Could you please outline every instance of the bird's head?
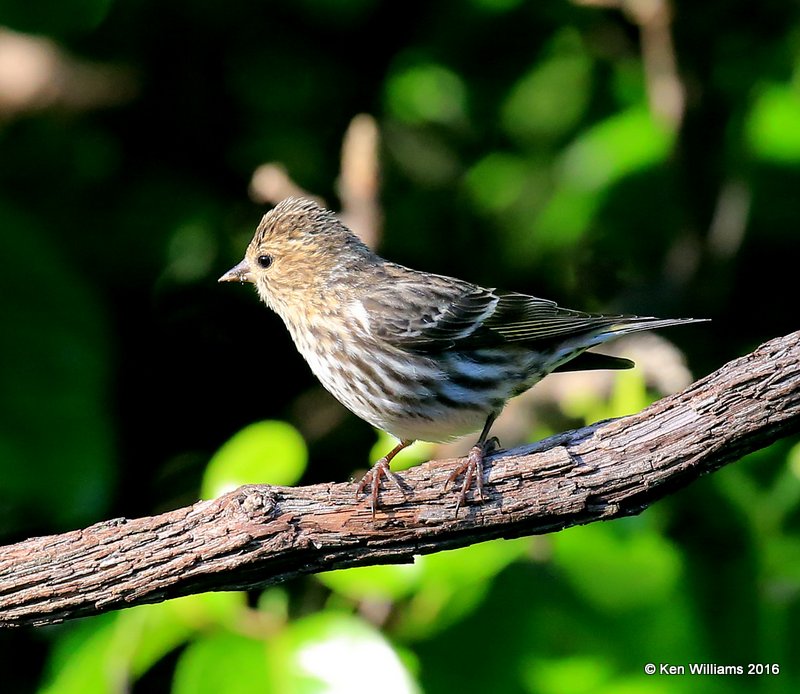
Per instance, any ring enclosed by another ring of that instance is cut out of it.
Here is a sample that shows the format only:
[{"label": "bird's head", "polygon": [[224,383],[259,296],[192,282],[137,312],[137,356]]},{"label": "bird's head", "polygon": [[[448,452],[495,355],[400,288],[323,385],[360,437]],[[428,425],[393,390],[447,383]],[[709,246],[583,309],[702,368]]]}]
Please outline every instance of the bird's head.
[{"label": "bird's head", "polygon": [[219,278],[219,282],[230,281],[248,282],[254,284],[263,301],[281,315],[304,308],[309,311],[319,301],[332,302],[337,300],[336,294],[342,286],[346,286],[348,275],[352,278],[375,263],[377,258],[333,213],[310,200],[299,198],[286,198],[262,218],[241,262]]}]

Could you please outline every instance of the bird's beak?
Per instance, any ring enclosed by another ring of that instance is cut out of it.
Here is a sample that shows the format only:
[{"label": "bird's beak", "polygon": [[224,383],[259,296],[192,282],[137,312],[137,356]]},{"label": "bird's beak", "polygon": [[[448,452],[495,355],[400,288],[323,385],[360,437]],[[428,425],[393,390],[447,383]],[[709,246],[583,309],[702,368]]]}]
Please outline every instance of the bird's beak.
[{"label": "bird's beak", "polygon": [[239,264],[229,270],[219,278],[218,282],[231,282],[252,283],[253,279],[251,273],[250,267],[246,259],[243,259]]}]

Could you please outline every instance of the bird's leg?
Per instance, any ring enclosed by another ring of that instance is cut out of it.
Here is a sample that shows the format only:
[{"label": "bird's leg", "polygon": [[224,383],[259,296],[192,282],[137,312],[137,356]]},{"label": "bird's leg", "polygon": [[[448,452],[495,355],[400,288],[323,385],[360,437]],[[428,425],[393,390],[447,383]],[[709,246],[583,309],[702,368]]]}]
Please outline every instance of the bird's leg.
[{"label": "bird's leg", "polygon": [[495,436],[487,440],[488,433],[497,416],[494,412],[488,416],[477,443],[470,450],[465,461],[458,465],[448,478],[446,483],[445,488],[454,482],[457,477],[463,473],[464,477],[456,507],[456,517],[460,508],[466,502],[466,495],[474,479],[475,482],[476,497],[483,501],[483,463],[484,457],[499,448],[499,441]]},{"label": "bird's leg", "polygon": [[402,494],[403,490],[401,485],[397,477],[390,469],[390,461],[402,450],[414,442],[411,440],[402,440],[388,453],[376,462],[365,474],[362,478],[358,486],[356,493],[357,497],[361,494],[368,485],[370,485],[371,493],[371,508],[373,519],[375,518],[376,509],[378,505],[378,501],[381,477],[386,476]]}]

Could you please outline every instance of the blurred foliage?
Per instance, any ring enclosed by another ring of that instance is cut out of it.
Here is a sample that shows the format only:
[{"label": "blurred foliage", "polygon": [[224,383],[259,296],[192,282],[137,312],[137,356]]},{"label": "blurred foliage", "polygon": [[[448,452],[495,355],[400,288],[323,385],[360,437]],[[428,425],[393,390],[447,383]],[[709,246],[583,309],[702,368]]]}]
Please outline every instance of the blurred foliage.
[{"label": "blurred foliage", "polygon": [[211,459],[206,468],[201,487],[201,498],[214,498],[247,483],[264,483],[276,485],[292,485],[300,479],[306,466],[307,454],[305,443],[299,432],[288,423],[280,421],[265,421],[251,424],[233,436]]},{"label": "blurred foliage", "polygon": [[[238,261],[262,210],[246,198],[250,175],[264,161],[280,162],[297,183],[335,205],[342,137],[353,115],[371,112],[381,131],[382,253],[413,266],[545,296],[575,308],[712,317],[715,322],[670,332],[698,375],[798,325],[792,301],[800,238],[800,8],[790,2],[674,2],[661,25],[640,3],[503,0],[397,3],[376,0],[204,1],[0,0],[0,79],[0,524],[5,542],[80,526],[103,518],[158,513],[251,481],[288,484],[347,479],[387,450],[392,441],[341,410],[319,388],[280,324],[247,289],[216,285],[216,277]],[[366,567],[301,579],[262,592],[199,595],[48,628],[0,634],[6,692],[486,692],[790,692],[800,688],[800,444],[789,438],[735,463],[664,500],[639,517],[421,557],[411,566]],[[608,393],[576,389],[559,402],[558,412],[529,422],[522,439],[637,410],[657,395],[636,371],[618,374]],[[781,664],[780,675],[741,677],[643,675],[644,663]],[[397,456],[400,469],[435,453],[421,443]]]}]

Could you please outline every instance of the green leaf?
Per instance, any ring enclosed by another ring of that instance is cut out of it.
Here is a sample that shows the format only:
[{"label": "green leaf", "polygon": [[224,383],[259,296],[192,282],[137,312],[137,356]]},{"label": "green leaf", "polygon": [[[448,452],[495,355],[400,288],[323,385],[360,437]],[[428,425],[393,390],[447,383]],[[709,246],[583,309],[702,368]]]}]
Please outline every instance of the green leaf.
[{"label": "green leaf", "polygon": [[754,154],[763,159],[784,164],[792,164],[800,162],[800,93],[788,85],[770,85],[763,88],[756,98],[747,117],[745,129],[747,143]]},{"label": "green leaf", "polygon": [[172,694],[242,694],[265,693],[277,691],[272,684],[272,677],[267,667],[266,645],[263,640],[250,638],[237,634],[223,632],[210,635],[199,639],[188,646],[181,655],[176,666],[172,690]]},{"label": "green leaf", "polygon": [[280,421],[262,421],[250,425],[241,430],[222,446],[209,462],[204,475],[201,494],[203,498],[213,498],[247,483],[261,483],[277,485],[290,485],[296,483],[304,472],[307,462],[307,449],[301,434],[288,423]]},{"label": "green leaf", "polygon": [[107,614],[81,622],[60,635],[54,644],[50,655],[43,684],[37,694],[102,694],[119,689],[125,683],[127,672],[122,671],[122,681],[119,681],[119,671],[113,667],[113,653],[111,647],[117,619],[117,614]]},{"label": "green leaf", "polygon": [[477,607],[492,587],[492,581],[496,575],[527,552],[531,542],[528,537],[514,540],[495,540],[453,550],[417,557],[415,563],[422,571],[416,578],[418,588],[410,596],[408,607],[399,618],[398,631],[408,637],[420,638],[442,630],[465,616]]},{"label": "green leaf", "polygon": [[574,418],[581,418],[587,423],[624,416],[641,410],[652,402],[652,398],[648,394],[643,371],[636,369],[626,370],[613,373],[613,386],[610,398],[605,397],[596,392],[576,390],[566,395],[562,407],[565,413]]},{"label": "green leaf", "polygon": [[632,173],[643,170],[665,160],[673,145],[675,135],[668,128],[660,124],[644,106],[637,106],[610,117],[587,130],[565,150],[561,163],[563,183],[576,190],[599,192]]},{"label": "green leaf", "polygon": [[338,692],[350,694],[369,693],[379,691],[383,694],[411,694],[421,691],[401,656],[378,630],[356,617],[332,612],[323,612],[299,619],[290,625],[271,645],[269,652],[270,671],[275,675],[276,691],[303,694]]},{"label": "green leaf", "polygon": [[631,534],[623,534],[621,520],[612,524],[593,524],[569,529],[552,536],[554,563],[562,569],[566,578],[587,601],[603,610],[616,611],[652,605],[667,599],[675,590],[682,572],[682,559],[676,548],[654,530],[638,525]]},{"label": "green leaf", "polygon": [[576,126],[587,107],[591,91],[591,61],[581,43],[580,35],[572,29],[559,33],[550,49],[551,56],[535,63],[531,70],[516,83],[502,107],[501,117],[504,128],[513,137],[523,144],[541,145],[542,141],[550,140],[562,135]]},{"label": "green leaf", "polygon": [[517,202],[525,190],[525,184],[529,174],[529,167],[523,158],[513,154],[502,152],[491,152],[471,167],[465,178],[465,185],[471,196],[479,208],[491,212],[501,212]]},{"label": "green leaf", "polygon": [[215,625],[229,625],[235,623],[246,604],[246,594],[235,592],[199,594],[152,605],[145,605],[85,620],[65,628],[56,640],[48,663],[46,683],[40,691],[44,693],[67,694],[74,692],[105,692],[122,690],[146,672],[164,656],[188,640],[200,629]]},{"label": "green leaf", "polygon": [[386,98],[389,111],[400,120],[415,125],[426,123],[455,124],[463,122],[466,117],[466,87],[461,77],[444,66],[434,63],[421,63],[401,70],[391,75],[386,85]]},{"label": "green leaf", "polygon": [[610,663],[597,657],[581,655],[555,659],[536,658],[527,663],[523,671],[523,677],[528,685],[529,691],[539,694],[595,694],[599,688],[611,679],[612,671]]},{"label": "green leaf", "polygon": [[416,562],[412,564],[381,565],[351,568],[328,572],[318,575],[318,579],[332,590],[353,600],[380,600],[395,601],[417,590],[423,568]]},{"label": "green leaf", "polygon": [[639,105],[628,109],[602,121],[583,132],[563,152],[557,165],[559,174],[550,200],[544,207],[536,222],[537,234],[540,243],[555,247],[572,245],[587,232],[608,190],[626,177],[645,170],[665,161],[674,143],[674,133],[656,121],[644,105]]}]

